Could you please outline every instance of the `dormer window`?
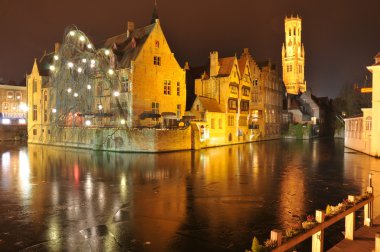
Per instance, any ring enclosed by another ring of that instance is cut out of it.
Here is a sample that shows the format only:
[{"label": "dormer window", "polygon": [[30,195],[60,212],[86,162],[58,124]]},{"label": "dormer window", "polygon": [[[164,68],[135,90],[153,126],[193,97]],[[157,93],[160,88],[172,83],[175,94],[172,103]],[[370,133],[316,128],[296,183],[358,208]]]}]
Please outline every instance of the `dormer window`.
[{"label": "dormer window", "polygon": [[158,42],[156,39],[155,44],[155,48],[159,48],[160,46],[159,40]]}]

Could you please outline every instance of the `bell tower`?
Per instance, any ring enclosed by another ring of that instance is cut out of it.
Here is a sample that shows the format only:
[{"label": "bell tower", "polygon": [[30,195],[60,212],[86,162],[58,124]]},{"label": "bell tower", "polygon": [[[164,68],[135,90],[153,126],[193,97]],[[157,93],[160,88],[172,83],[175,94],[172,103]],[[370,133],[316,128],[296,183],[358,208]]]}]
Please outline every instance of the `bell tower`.
[{"label": "bell tower", "polygon": [[288,94],[292,94],[297,95],[306,91],[306,82],[304,78],[305,54],[304,46],[303,46],[301,38],[302,29],[301,22],[302,22],[301,18],[297,16],[296,17],[290,16],[292,17],[285,17],[285,42],[282,47],[282,59],[283,79]]}]

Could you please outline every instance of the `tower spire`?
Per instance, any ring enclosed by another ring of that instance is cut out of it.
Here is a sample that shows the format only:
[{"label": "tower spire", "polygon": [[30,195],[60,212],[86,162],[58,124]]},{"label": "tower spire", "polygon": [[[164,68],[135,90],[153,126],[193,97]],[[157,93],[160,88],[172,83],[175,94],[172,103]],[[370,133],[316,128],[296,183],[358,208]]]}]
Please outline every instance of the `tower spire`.
[{"label": "tower spire", "polygon": [[153,24],[157,21],[155,20],[160,18],[158,16],[157,5],[157,0],[155,0],[154,3],[154,7],[151,20],[151,24]]}]

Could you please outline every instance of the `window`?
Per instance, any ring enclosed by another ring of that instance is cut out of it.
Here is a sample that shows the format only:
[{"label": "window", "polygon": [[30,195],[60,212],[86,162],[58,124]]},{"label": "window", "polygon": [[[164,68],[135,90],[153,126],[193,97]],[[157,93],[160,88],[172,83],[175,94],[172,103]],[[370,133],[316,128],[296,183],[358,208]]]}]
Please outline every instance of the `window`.
[{"label": "window", "polygon": [[159,114],[159,103],[155,102],[152,102],[152,113],[157,114]]},{"label": "window", "polygon": [[177,118],[181,118],[181,104],[177,104]]},{"label": "window", "polygon": [[9,108],[9,104],[7,102],[3,102],[2,105],[2,110],[8,110]]},{"label": "window", "polygon": [[129,77],[126,76],[122,77],[121,86],[122,93],[123,92],[129,92],[128,78]]},{"label": "window", "polygon": [[161,64],[161,57],[159,56],[154,56],[154,65],[156,65],[160,66]]},{"label": "window", "polygon": [[371,131],[372,127],[372,117],[368,116],[370,117],[366,117],[366,131]]},{"label": "window", "polygon": [[291,30],[289,28],[289,36],[291,36]]},{"label": "window", "polygon": [[171,81],[169,80],[165,80],[164,83],[164,95],[171,95]]},{"label": "window", "polygon": [[229,99],[228,104],[229,109],[233,110],[237,110],[237,100],[235,99]]},{"label": "window", "polygon": [[249,96],[250,90],[249,88],[245,87],[243,87],[242,90],[243,96]]},{"label": "window", "polygon": [[155,48],[159,48],[160,46],[159,40],[158,42],[156,39],[155,44]]},{"label": "window", "polygon": [[177,82],[177,96],[180,96],[180,82]]},{"label": "window", "polygon": [[37,105],[33,105],[33,121],[36,121],[37,119]]},{"label": "window", "polygon": [[223,122],[221,118],[220,117],[218,121],[219,127],[219,129],[222,129],[222,122]]},{"label": "window", "polygon": [[20,91],[16,91],[15,94],[16,101],[17,100],[21,100],[22,96],[22,95]]},{"label": "window", "polygon": [[211,129],[215,129],[215,120],[213,117],[211,120]]},{"label": "window", "polygon": [[12,103],[11,107],[11,111],[13,112],[17,112],[18,106],[18,104],[16,103]]},{"label": "window", "polygon": [[33,135],[37,135],[37,129],[33,129]]},{"label": "window", "polygon": [[230,93],[233,94],[237,95],[238,93],[238,87],[234,86],[235,85],[230,85]]},{"label": "window", "polygon": [[32,83],[33,87],[33,93],[37,92],[37,80],[35,79],[33,79],[33,85]]},{"label": "window", "polygon": [[14,98],[14,92],[12,91],[8,91],[7,94],[7,99],[9,100],[13,100]]},{"label": "window", "polygon": [[200,109],[200,107],[198,103],[196,106],[196,110],[199,111]]},{"label": "window", "polygon": [[47,91],[45,91],[44,94],[44,100],[46,103],[47,100],[47,96],[48,98],[47,93]]},{"label": "window", "polygon": [[228,126],[230,126],[230,127],[234,126],[234,116],[233,115],[229,115],[228,118]]},{"label": "window", "polygon": [[240,110],[243,111],[248,111],[249,109],[249,101],[242,100],[240,104]]},{"label": "window", "polygon": [[289,65],[289,72],[292,72],[292,65]]},{"label": "window", "polygon": [[45,108],[44,113],[44,122],[48,121],[47,120],[47,111]]}]

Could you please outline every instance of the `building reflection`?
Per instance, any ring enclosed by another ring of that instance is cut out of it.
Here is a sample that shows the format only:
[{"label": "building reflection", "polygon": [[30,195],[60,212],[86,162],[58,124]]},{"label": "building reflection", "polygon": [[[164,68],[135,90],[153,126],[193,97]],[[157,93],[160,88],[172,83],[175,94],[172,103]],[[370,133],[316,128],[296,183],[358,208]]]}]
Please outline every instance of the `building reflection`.
[{"label": "building reflection", "polygon": [[[100,250],[117,250],[121,247],[131,250],[175,251],[192,249],[213,250],[228,248],[232,250],[243,250],[249,247],[253,234],[265,240],[272,228],[285,228],[297,224],[300,217],[326,205],[336,203],[349,194],[362,192],[367,185],[368,171],[374,171],[374,188],[380,187],[380,179],[376,175],[380,161],[367,156],[350,154],[339,143],[330,150],[333,142],[302,142],[272,141],[205,149],[200,151],[153,154],[112,153],[31,145],[27,148],[2,149],[0,177],[3,195],[12,195],[13,202],[11,215],[15,217],[14,228],[22,232],[23,248],[31,244],[35,250],[85,250],[91,247]],[[10,204],[8,198],[4,196],[5,203]],[[380,214],[376,207],[375,214]],[[15,242],[6,245],[14,246]]]}]

